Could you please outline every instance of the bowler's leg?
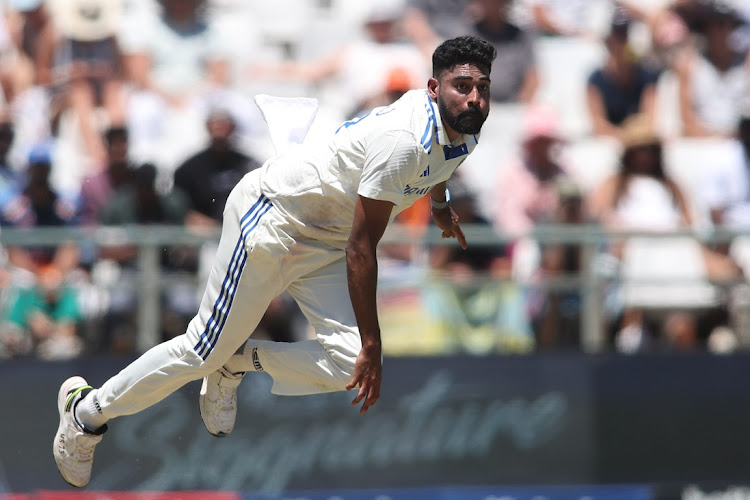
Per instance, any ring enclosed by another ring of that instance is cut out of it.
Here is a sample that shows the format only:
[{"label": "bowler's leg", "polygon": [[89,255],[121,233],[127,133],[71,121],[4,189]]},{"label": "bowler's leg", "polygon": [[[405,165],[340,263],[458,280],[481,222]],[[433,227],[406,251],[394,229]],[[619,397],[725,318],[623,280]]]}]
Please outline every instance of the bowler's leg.
[{"label": "bowler's leg", "polygon": [[270,254],[275,250],[266,245],[257,245],[257,241],[266,238],[268,229],[264,223],[272,206],[264,196],[254,200],[247,200],[240,189],[235,189],[228,200],[221,237],[216,257],[198,313],[189,324],[186,333],[151,349],[101,386],[96,394],[101,414],[107,419],[140,411],[158,402],[186,383],[203,377],[221,367],[246,339],[261,319],[271,299],[279,293],[280,284],[279,258]]},{"label": "bowler's leg", "polygon": [[315,331],[317,339],[291,343],[282,343],[249,339],[241,352],[234,355],[225,366],[229,371],[267,371],[274,380],[272,393],[284,395],[298,395],[342,391],[351,378],[355,362],[361,348],[361,341],[348,292],[345,259],[340,259],[294,281],[288,288]]}]

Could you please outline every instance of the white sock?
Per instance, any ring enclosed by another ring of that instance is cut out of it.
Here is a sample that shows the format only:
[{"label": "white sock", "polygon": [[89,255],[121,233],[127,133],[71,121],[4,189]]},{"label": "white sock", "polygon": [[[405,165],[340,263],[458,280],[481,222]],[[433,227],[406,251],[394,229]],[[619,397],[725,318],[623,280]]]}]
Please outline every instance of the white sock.
[{"label": "white sock", "polygon": [[97,395],[97,389],[93,389],[75,406],[75,417],[79,424],[83,426],[86,430],[93,431],[97,430],[107,423],[108,419],[102,414]]},{"label": "white sock", "polygon": [[224,367],[227,371],[233,374],[239,374],[251,371],[258,371],[256,365],[259,363],[256,356],[254,361],[252,349],[246,349],[248,343],[244,343],[227,362]]}]

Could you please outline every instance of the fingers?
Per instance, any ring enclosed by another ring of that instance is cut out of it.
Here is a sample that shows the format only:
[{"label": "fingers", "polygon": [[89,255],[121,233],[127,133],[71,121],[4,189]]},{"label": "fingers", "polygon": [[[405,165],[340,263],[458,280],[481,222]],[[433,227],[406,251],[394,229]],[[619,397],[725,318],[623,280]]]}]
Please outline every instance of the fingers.
[{"label": "fingers", "polygon": [[356,376],[352,378],[349,383],[345,386],[346,390],[350,390],[355,388],[359,384],[359,380]]},{"label": "fingers", "polygon": [[354,378],[345,386],[348,391],[360,385],[359,391],[351,404],[354,406],[365,400],[360,410],[360,414],[364,415],[370,407],[374,405],[379,398],[379,385],[373,382],[364,381],[360,382],[361,377]]},{"label": "fingers", "polygon": [[442,237],[443,239],[455,237],[458,241],[462,249],[466,250],[467,246],[467,241],[465,235],[463,231],[458,224],[454,222],[453,226],[448,230],[444,230],[442,233]]},{"label": "fingers", "polygon": [[371,387],[366,391],[367,395],[362,406],[360,410],[360,414],[364,415],[370,407],[376,403],[379,398],[379,388],[375,387]]},{"label": "fingers", "polygon": [[467,241],[464,233],[460,226],[457,223],[455,226],[454,233],[459,243],[463,250],[466,250],[467,246]]}]

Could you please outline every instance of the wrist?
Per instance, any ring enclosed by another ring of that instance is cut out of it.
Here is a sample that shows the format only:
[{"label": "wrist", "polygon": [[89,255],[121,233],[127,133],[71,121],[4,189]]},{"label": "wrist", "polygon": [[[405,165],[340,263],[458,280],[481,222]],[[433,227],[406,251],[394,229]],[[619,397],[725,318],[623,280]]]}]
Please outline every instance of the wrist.
[{"label": "wrist", "polygon": [[450,207],[450,192],[446,187],[445,192],[445,199],[441,201],[442,200],[437,200],[430,195],[430,199],[431,207],[437,209],[444,209]]}]

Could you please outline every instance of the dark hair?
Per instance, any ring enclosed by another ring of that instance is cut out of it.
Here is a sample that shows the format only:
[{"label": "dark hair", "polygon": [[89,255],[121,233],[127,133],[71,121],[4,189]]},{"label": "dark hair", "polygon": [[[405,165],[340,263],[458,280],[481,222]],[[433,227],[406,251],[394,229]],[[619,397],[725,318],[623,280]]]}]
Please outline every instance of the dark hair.
[{"label": "dark hair", "polygon": [[622,153],[615,192],[615,203],[617,203],[624,194],[630,181],[635,174],[635,166],[633,163],[633,157],[636,150],[643,148],[648,148],[655,157],[655,162],[653,170],[647,174],[663,184],[672,195],[674,200],[677,200],[679,193],[679,188],[672,178],[666,172],[664,166],[663,148],[660,142],[653,144],[629,148]]},{"label": "dark hair", "polygon": [[108,145],[117,140],[128,141],[128,132],[127,128],[119,126],[115,126],[107,129],[104,133],[104,137]]},{"label": "dark hair", "polygon": [[436,48],[432,55],[433,77],[437,78],[442,72],[451,70],[456,66],[460,64],[471,64],[485,68],[489,74],[492,64],[498,53],[492,44],[475,36],[461,36],[443,42]]}]

